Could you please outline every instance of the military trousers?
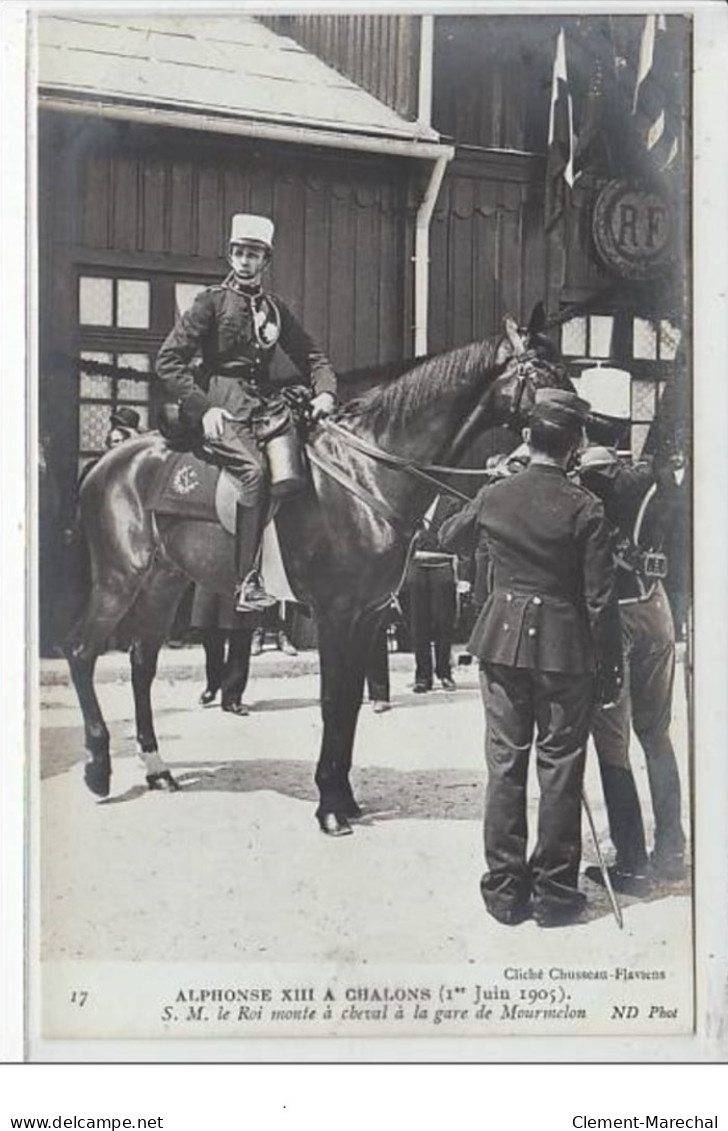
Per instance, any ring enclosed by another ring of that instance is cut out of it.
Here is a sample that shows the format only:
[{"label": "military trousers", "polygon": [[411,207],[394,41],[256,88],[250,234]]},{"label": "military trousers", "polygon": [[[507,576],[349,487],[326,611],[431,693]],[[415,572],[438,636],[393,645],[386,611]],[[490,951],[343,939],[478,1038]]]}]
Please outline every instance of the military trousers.
[{"label": "military trousers", "polygon": [[205,449],[214,457],[215,461],[223,466],[238,479],[242,486],[241,503],[245,508],[256,508],[262,505],[265,491],[266,479],[264,456],[258,445],[250,421],[226,421],[222,436],[216,440],[205,440]]},{"label": "military trousers", "polygon": [[387,622],[385,622],[378,630],[372,641],[367,659],[365,671],[365,679],[368,697],[370,702],[390,702],[390,680],[388,650]]},{"label": "military trousers", "polygon": [[[581,850],[581,807],[586,748],[594,703],[595,681],[592,673],[547,672],[480,661],[481,690],[486,716],[486,753],[487,775],[484,829],[486,871],[480,886],[487,907],[498,919],[525,906],[532,897],[535,910],[568,914],[582,906],[585,897],[577,890]],[[527,781],[530,753],[535,737],[536,767],[540,794],[536,843],[528,860]]]},{"label": "military trousers", "polygon": [[415,659],[415,681],[431,687],[433,682],[433,671],[439,680],[452,678],[451,654],[457,611],[456,577],[452,560],[434,565],[421,565],[416,560],[411,564],[408,576],[411,638]]},{"label": "military trousers", "polygon": [[221,691],[222,706],[234,706],[240,704],[248,682],[250,663],[250,654],[254,621],[253,617],[248,614],[244,614],[247,623],[243,628],[227,629],[212,628],[203,630],[202,637],[205,654],[205,662],[207,690],[214,693]]},{"label": "military trousers", "polygon": [[683,857],[685,841],[681,820],[681,787],[670,731],[675,664],[674,628],[668,600],[661,584],[657,583],[650,597],[642,601],[620,603],[624,665],[624,684],[617,703],[609,710],[599,709],[594,714],[592,729],[601,771],[611,835],[616,850],[618,865],[628,871],[638,871],[646,865],[644,825],[629,757],[631,724],[644,752],[655,825],[654,849],[658,858]]}]

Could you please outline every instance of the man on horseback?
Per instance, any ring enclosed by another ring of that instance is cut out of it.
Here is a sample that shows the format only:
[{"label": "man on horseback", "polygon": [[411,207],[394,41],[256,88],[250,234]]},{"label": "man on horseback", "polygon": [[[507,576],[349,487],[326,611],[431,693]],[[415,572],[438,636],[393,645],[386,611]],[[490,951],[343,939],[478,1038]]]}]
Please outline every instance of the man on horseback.
[{"label": "man on horseback", "polygon": [[[159,351],[156,370],[169,398],[178,402],[181,422],[203,432],[205,449],[235,474],[243,489],[236,515],[236,609],[243,612],[262,610],[276,601],[263,588],[256,566],[268,506],[264,460],[254,432],[254,419],[276,390],[269,371],[278,343],[312,387],[311,416],[315,420],[334,411],[337,380],[330,363],[280,299],[262,290],[262,276],[272,258],[274,226],[268,217],[246,214],[233,215],[228,255],[230,271],[221,284],[202,291],[188,312],[180,317]],[[199,353],[202,362],[201,377],[195,374],[190,364]]]}]

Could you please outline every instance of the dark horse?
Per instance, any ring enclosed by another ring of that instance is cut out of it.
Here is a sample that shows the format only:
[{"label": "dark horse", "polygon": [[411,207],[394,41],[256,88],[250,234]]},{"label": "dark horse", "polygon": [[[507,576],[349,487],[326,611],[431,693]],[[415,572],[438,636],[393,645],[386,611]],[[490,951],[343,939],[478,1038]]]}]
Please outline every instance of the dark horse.
[{"label": "dark horse", "polygon": [[[496,425],[521,426],[538,385],[569,385],[561,370],[542,358],[509,320],[500,342],[482,341],[424,361],[385,386],[376,387],[341,411],[336,425],[316,427],[310,438],[312,485],[305,493],[280,505],[276,518],[282,555],[294,594],[315,611],[319,637],[323,737],[315,778],[320,797],[316,814],[322,829],[331,836],[351,832],[350,820],[361,814],[349,782],[354,737],[361,700],[367,651],[390,597],[400,584],[412,537],[437,487],[350,444],[347,436],[416,465],[457,460],[475,434]],[[157,750],[150,695],[159,649],[170,627],[179,599],[190,579],[224,594],[234,588],[232,537],[214,523],[154,515],[144,506],[165,450],[165,440],[153,433],[124,444],[106,455],[86,479],[79,503],[91,557],[93,585],[85,612],[69,636],[65,648],[84,718],[86,754],[85,781],[95,795],[106,797],[110,787],[109,735],[94,691],[94,660],[113,632],[132,640],[131,661],[138,750],[151,788],[178,788]]]}]

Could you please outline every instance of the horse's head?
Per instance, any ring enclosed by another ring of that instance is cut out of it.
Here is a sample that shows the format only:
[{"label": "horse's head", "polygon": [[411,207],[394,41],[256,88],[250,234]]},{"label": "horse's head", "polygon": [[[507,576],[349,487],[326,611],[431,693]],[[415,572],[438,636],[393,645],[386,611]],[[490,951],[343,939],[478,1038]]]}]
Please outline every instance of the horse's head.
[{"label": "horse's head", "polygon": [[492,409],[498,422],[519,431],[526,422],[538,388],[553,387],[574,391],[574,387],[555,348],[545,333],[545,318],[542,304],[537,305],[526,329],[520,329],[511,315],[504,318],[504,332],[495,350],[495,366],[501,370],[492,389]]}]

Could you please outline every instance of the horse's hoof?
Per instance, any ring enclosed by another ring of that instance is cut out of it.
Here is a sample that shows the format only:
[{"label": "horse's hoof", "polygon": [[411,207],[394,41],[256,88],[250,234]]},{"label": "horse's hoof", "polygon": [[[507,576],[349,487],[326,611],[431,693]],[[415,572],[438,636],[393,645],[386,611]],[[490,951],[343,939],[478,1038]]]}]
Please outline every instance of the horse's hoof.
[{"label": "horse's hoof", "polygon": [[85,783],[89,790],[96,796],[103,798],[109,797],[110,787],[111,772],[109,767],[100,765],[91,761],[84,766],[84,777]]},{"label": "horse's hoof", "polygon": [[325,834],[332,837],[337,837],[350,835],[354,832],[346,817],[339,817],[334,811],[317,815],[321,831]]},{"label": "horse's hoof", "polygon": [[169,771],[164,771],[159,773],[149,774],[146,778],[149,790],[174,792],[180,790],[180,786]]}]

